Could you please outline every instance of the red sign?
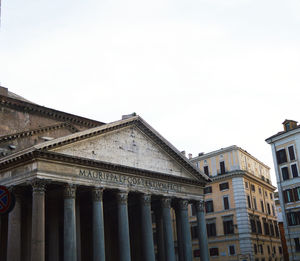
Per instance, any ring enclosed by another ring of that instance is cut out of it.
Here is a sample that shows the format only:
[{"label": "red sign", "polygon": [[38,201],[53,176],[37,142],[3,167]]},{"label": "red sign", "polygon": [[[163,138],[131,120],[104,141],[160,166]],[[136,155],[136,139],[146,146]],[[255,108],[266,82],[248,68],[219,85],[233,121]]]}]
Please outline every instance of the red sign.
[{"label": "red sign", "polygon": [[11,210],[12,195],[10,191],[7,188],[7,187],[0,185],[0,214],[4,214]]}]

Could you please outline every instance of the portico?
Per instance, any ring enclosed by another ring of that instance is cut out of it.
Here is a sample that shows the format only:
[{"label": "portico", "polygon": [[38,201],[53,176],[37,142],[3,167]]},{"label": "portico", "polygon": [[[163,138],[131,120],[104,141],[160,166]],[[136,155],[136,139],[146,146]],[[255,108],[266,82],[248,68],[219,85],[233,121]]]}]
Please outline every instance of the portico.
[{"label": "portico", "polygon": [[[180,261],[193,261],[190,228],[188,219],[187,208],[189,204],[196,204],[199,232],[199,244],[202,251],[201,260],[209,260],[207,248],[206,229],[203,208],[203,188],[209,179],[192,166],[182,155],[139,117],[132,118],[71,135],[65,138],[53,140],[24,151],[16,156],[12,155],[0,161],[1,169],[0,182],[18,192],[16,206],[6,219],[2,219],[1,239],[5,239],[5,249],[0,255],[0,260],[16,261],[25,260],[48,261],[52,260],[77,261],[86,260],[135,261],[175,261],[178,255]],[[172,214],[176,213],[175,224]],[[21,245],[16,249],[15,242]],[[21,238],[20,242],[13,239]],[[23,240],[30,238],[30,242]]]}]

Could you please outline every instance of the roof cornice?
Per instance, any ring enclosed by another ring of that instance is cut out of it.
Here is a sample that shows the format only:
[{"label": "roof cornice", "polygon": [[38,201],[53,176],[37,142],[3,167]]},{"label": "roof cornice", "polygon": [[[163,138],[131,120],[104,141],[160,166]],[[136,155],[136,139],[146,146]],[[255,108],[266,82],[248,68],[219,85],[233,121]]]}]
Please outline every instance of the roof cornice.
[{"label": "roof cornice", "polygon": [[300,126],[297,127],[297,128],[287,131],[280,132],[270,137],[265,140],[268,144],[270,144],[277,141],[288,137],[296,134],[300,132]]},{"label": "roof cornice", "polygon": [[64,122],[60,123],[43,127],[35,129],[33,129],[21,132],[11,134],[2,136],[0,136],[0,143],[3,142],[10,141],[8,140],[13,140],[24,137],[31,136],[38,133],[44,133],[42,132],[53,130],[62,128],[66,127],[72,131],[73,132],[78,132],[79,130],[69,123],[67,122]]},{"label": "roof cornice", "polygon": [[28,112],[34,114],[42,115],[42,116],[64,122],[68,122],[82,126],[89,127],[89,128],[99,126],[104,124],[104,123],[86,118],[71,114],[56,110],[35,104],[28,102],[16,99],[11,98],[6,96],[0,95],[0,106],[3,106],[15,109],[16,110],[24,112]]}]

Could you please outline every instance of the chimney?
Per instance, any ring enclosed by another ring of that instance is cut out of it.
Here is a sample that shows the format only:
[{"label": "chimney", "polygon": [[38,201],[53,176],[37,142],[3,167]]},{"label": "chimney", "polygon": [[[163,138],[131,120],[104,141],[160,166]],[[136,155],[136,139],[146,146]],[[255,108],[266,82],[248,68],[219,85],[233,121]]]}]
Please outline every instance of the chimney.
[{"label": "chimney", "polygon": [[192,153],[189,153],[188,156],[189,159],[193,158],[192,157]]},{"label": "chimney", "polygon": [[8,89],[4,87],[0,86],[0,95],[4,96],[8,96]]},{"label": "chimney", "polygon": [[284,127],[284,131],[288,131],[296,128],[297,126],[297,122],[292,120],[287,120],[287,119],[282,123]]},{"label": "chimney", "polygon": [[204,154],[204,152],[200,152],[199,154],[198,152],[198,157],[201,156],[205,155]]},{"label": "chimney", "polygon": [[186,156],[186,151],[181,151],[181,154],[184,156]]}]

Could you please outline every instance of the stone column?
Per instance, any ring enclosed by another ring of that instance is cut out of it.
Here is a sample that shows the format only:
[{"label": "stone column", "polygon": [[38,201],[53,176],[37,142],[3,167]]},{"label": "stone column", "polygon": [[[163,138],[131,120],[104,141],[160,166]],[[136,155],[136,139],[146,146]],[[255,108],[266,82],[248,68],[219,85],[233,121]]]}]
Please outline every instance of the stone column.
[{"label": "stone column", "polygon": [[118,230],[119,250],[119,255],[120,261],[129,261],[131,260],[130,249],[130,240],[129,231],[128,210],[127,202],[128,198],[128,193],[126,192],[121,191],[117,193],[118,221]]},{"label": "stone column", "polygon": [[103,207],[103,189],[101,188],[94,188],[92,192],[93,202],[93,260],[96,261],[105,261],[105,245],[104,228]]},{"label": "stone column", "polygon": [[21,196],[20,191],[14,189],[13,192],[15,196],[15,205],[13,210],[9,213],[8,222],[8,230],[7,249],[7,261],[20,261],[21,259]]},{"label": "stone column", "polygon": [[175,253],[173,236],[172,225],[171,212],[170,214],[171,206],[171,199],[169,198],[163,198],[161,199],[162,207],[162,214],[163,222],[165,246],[165,253],[166,261],[175,261]]},{"label": "stone column", "polygon": [[189,222],[188,213],[188,201],[186,200],[179,200],[177,205],[177,209],[175,210],[179,213],[175,216],[179,218],[175,220],[177,224],[178,223],[177,227],[181,233],[180,234],[179,242],[178,243],[181,247],[183,261],[192,261],[192,248],[191,235]]},{"label": "stone column", "polygon": [[31,183],[33,188],[32,199],[32,224],[31,247],[31,261],[41,261],[45,260],[45,185],[44,181],[40,180],[35,180]]},{"label": "stone column", "polygon": [[141,227],[142,237],[143,243],[142,241],[143,249],[143,257],[145,261],[155,261],[155,254],[154,250],[153,233],[152,227],[151,210],[151,196],[149,195],[143,194],[140,196],[141,210]]},{"label": "stone column", "polygon": [[197,220],[197,231],[199,242],[200,253],[200,257],[201,261],[209,261],[208,245],[207,236],[206,225],[204,209],[204,201],[200,200],[202,201],[197,201],[193,204],[195,204]]},{"label": "stone column", "polygon": [[156,232],[157,245],[158,257],[158,261],[165,261],[165,254],[164,239],[164,235],[163,222],[162,215],[161,206],[157,206],[155,210],[155,214]]},{"label": "stone column", "polygon": [[75,207],[76,187],[77,186],[69,184],[65,186],[64,191],[64,261],[76,261],[77,259],[76,238],[76,226]]}]

